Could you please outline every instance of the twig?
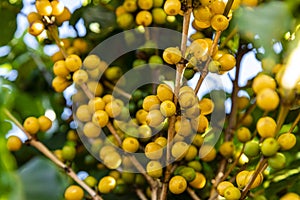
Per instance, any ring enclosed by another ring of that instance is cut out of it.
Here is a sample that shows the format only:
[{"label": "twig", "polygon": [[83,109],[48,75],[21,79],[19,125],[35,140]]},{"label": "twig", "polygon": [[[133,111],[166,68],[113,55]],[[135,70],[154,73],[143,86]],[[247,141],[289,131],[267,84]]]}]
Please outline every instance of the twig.
[{"label": "twig", "polygon": [[60,38],[59,37],[59,36],[55,28],[57,26],[51,25],[50,25],[47,27],[49,32],[53,38],[56,44],[59,48],[61,52],[65,59],[68,55],[67,52],[65,50],[64,45]]},{"label": "twig", "polygon": [[44,144],[34,138],[28,133],[14,116],[6,109],[4,109],[4,112],[12,122],[14,122],[16,126],[22,130],[28,138],[27,143],[32,146],[36,148],[38,150],[44,155],[48,158],[59,167],[63,169],[69,177],[70,177],[79,185],[88,192],[91,197],[95,200],[102,200],[102,198],[92,189],[83,181],[79,179],[75,172],[56,157]]},{"label": "twig", "polygon": [[276,130],[275,132],[277,137],[279,134],[279,132],[284,122],[289,111],[290,106],[282,103],[280,107],[279,114],[278,114],[276,123],[277,125]]},{"label": "twig", "polygon": [[293,132],[293,131],[299,122],[300,120],[300,113],[299,113],[292,125],[290,129],[289,128],[289,132]]},{"label": "twig", "polygon": [[195,192],[194,190],[189,187],[188,186],[187,191],[188,193],[193,200],[201,200]]},{"label": "twig", "polygon": [[137,195],[140,199],[141,200],[147,200],[147,198],[141,189],[138,188],[135,190]]},{"label": "twig", "polygon": [[95,97],[89,89],[85,83],[83,83],[79,85],[80,87],[89,99],[93,99]]},{"label": "twig", "polygon": [[235,36],[238,31],[239,30],[235,27],[229,34],[225,39],[225,40],[220,43],[219,48],[220,49],[224,48],[225,46],[228,42],[229,41]]},{"label": "twig", "polygon": [[108,124],[106,126],[109,130],[112,135],[113,135],[117,142],[120,147],[122,145],[122,141],[115,129],[111,123],[112,122],[108,122]]}]

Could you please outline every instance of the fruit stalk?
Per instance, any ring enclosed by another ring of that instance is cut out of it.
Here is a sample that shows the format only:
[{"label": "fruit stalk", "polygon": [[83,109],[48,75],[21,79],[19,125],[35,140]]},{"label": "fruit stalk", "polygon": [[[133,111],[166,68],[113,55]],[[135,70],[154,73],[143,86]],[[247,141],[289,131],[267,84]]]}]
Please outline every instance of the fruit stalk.
[{"label": "fruit stalk", "polygon": [[300,120],[300,113],[299,113],[292,125],[289,131],[289,132],[293,132],[293,131],[299,122]]},{"label": "fruit stalk", "polygon": [[115,86],[109,82],[107,81],[103,81],[103,84],[110,89],[113,90],[121,95],[126,98],[129,99],[131,98],[131,95],[119,88]]},{"label": "fruit stalk", "polygon": [[279,132],[284,122],[289,111],[290,106],[286,104],[284,104],[282,103],[280,107],[279,113],[277,117],[277,125],[275,133],[276,133],[276,138],[279,134]]},{"label": "fruit stalk", "polygon": [[51,25],[47,27],[49,32],[53,38],[56,44],[59,48],[65,59],[67,56],[67,54],[64,47],[63,43],[60,39],[57,31],[56,30],[54,25]]},{"label": "fruit stalk", "polygon": [[137,195],[140,199],[141,200],[147,200],[147,198],[141,189],[138,188],[135,190]]},{"label": "fruit stalk", "polygon": [[28,139],[27,138],[27,143],[35,148],[48,158],[55,164],[59,167],[63,169],[69,177],[70,177],[79,185],[89,193],[93,200],[104,200],[100,196],[83,181],[79,179],[75,172],[69,167],[59,160],[44,144],[38,141],[34,138],[27,132],[16,118],[11,114],[9,110],[5,109],[4,108],[4,112],[11,121],[19,128],[24,132]]},{"label": "fruit stalk", "polygon": [[188,186],[187,191],[188,193],[193,200],[201,200],[197,195],[194,190],[189,187]]}]

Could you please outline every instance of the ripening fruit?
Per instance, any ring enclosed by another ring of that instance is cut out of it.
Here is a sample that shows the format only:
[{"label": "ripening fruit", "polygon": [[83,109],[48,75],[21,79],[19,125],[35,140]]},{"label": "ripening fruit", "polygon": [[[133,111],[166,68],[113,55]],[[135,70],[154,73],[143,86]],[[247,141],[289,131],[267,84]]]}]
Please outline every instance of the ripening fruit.
[{"label": "ripening fruit", "polygon": [[174,176],[170,179],[169,184],[169,188],[170,192],[172,192],[174,194],[179,194],[183,193],[186,190],[187,186],[187,182],[182,176],[176,175],[178,176]]},{"label": "ripening fruit", "polygon": [[98,182],[96,178],[92,176],[87,176],[84,180],[84,181],[89,187],[94,188],[96,186],[97,182]]},{"label": "ripening fruit", "polygon": [[185,158],[186,161],[191,161],[195,159],[198,153],[198,148],[197,150],[196,146],[192,145],[189,145],[187,152],[184,158]]},{"label": "ripening fruit", "polygon": [[152,22],[152,16],[151,12],[144,10],[142,11],[140,11],[136,16],[135,21],[136,19],[136,24],[138,25],[149,26]]},{"label": "ripening fruit", "polygon": [[280,198],[280,200],[299,200],[300,198],[300,196],[296,193],[291,192],[287,193]]},{"label": "ripening fruit", "polygon": [[277,170],[282,169],[285,167],[286,163],[286,158],[284,154],[278,152],[273,156],[268,158],[268,165],[272,168]]},{"label": "ripening fruit", "polygon": [[82,188],[76,185],[72,185],[70,186],[65,190],[64,197],[67,200],[82,200],[84,197],[84,192]]},{"label": "ripening fruit", "polygon": [[82,84],[87,82],[89,77],[88,78],[88,73],[84,70],[78,69],[80,70],[75,71],[72,77],[73,80],[75,84],[81,85]]},{"label": "ripening fruit", "polygon": [[145,148],[145,153],[146,157],[152,160],[157,160],[161,158],[162,156],[163,151],[162,146],[154,142],[151,142],[147,144]]},{"label": "ripening fruit", "polygon": [[191,107],[184,110],[184,112],[182,112],[182,115],[188,118],[193,119],[199,116],[201,111],[200,112],[200,107],[197,103],[195,104]]},{"label": "ripening fruit", "polygon": [[257,121],[256,128],[258,132],[259,135],[263,138],[271,137],[275,137],[277,125],[274,119],[270,117],[266,116],[267,117],[262,117]]},{"label": "ripening fruit", "polygon": [[236,175],[236,181],[238,188],[242,189],[243,188],[245,187],[247,183],[246,180],[247,177],[249,173],[249,171],[245,170],[241,171]]},{"label": "ripening fruit", "polygon": [[203,115],[207,115],[212,113],[214,108],[214,104],[212,100],[208,98],[204,98],[200,100],[198,104],[200,109],[201,114]]},{"label": "ripening fruit", "polygon": [[219,183],[217,187],[217,191],[219,195],[224,196],[224,194],[225,190],[229,187],[234,187],[234,186],[231,182],[227,181],[223,181]]},{"label": "ripening fruit", "polygon": [[250,141],[246,142],[244,150],[244,154],[248,157],[254,157],[258,155],[260,151],[259,144],[258,142],[251,140],[253,141]]},{"label": "ripening fruit", "polygon": [[48,117],[44,116],[40,116],[38,119],[39,125],[39,130],[43,132],[45,132],[51,128],[52,124],[52,122]]},{"label": "ripening fruit", "polygon": [[209,123],[207,117],[201,114],[196,118],[192,119],[191,122],[192,128],[198,132],[199,133],[204,133],[208,127]]},{"label": "ripening fruit", "polygon": [[66,79],[66,78],[58,76],[56,76],[52,81],[52,85],[53,89],[57,92],[63,92],[67,87],[71,85],[71,82]]},{"label": "ripening fruit", "polygon": [[237,135],[238,140],[243,143],[248,142],[251,138],[251,134],[250,130],[246,127],[240,127],[237,131],[236,133]]},{"label": "ripening fruit", "polygon": [[78,68],[79,70],[82,64],[81,58],[77,55],[75,54],[70,54],[72,55],[68,55],[65,60],[65,64],[68,70],[72,72],[74,72],[78,70]]},{"label": "ripening fruit", "polygon": [[207,54],[209,47],[209,45],[206,40],[202,39],[198,39],[194,40],[190,46],[189,46],[187,50],[189,54],[193,55],[196,59],[200,59]]},{"label": "ripening fruit", "polygon": [[258,0],[242,0],[241,2],[241,6],[242,5],[253,7],[257,6],[258,2]]},{"label": "ripening fruit", "polygon": [[7,142],[6,145],[8,150],[11,151],[18,151],[22,146],[22,142],[18,136],[12,136],[14,135],[10,136],[7,138]]},{"label": "ripening fruit", "polygon": [[196,146],[197,147],[199,147],[203,144],[204,140],[203,136],[200,134],[195,134],[192,140],[192,144]]},{"label": "ripening fruit", "polygon": [[163,147],[165,147],[167,144],[168,143],[167,138],[161,136],[159,137],[158,137],[153,141]]},{"label": "ripening fruit", "polygon": [[161,163],[157,161],[152,161],[154,160],[150,161],[149,161],[146,167],[146,171],[148,175],[154,178],[158,178],[162,176],[163,175],[163,171]]},{"label": "ripening fruit", "polygon": [[130,137],[128,137],[124,139],[122,143],[122,147],[125,152],[133,153],[137,151],[139,148],[139,142],[136,138]]},{"label": "ripening fruit", "polygon": [[115,151],[108,154],[106,153],[104,157],[103,162],[106,167],[110,169],[117,169],[121,164],[122,163],[122,159],[119,153]]},{"label": "ripening fruit", "polygon": [[160,106],[160,110],[163,116],[168,117],[173,116],[176,112],[176,107],[174,103],[175,102],[173,102],[169,100],[165,100],[167,101],[163,101]]},{"label": "ripening fruit", "polygon": [[114,81],[119,79],[123,74],[122,69],[118,66],[113,66],[108,68],[107,68],[105,72],[104,73],[105,77],[109,80]]},{"label": "ripening fruit", "polygon": [[37,20],[41,20],[42,18],[42,16],[36,12],[31,12],[27,15],[27,19],[29,23],[30,24],[31,24],[35,21]]},{"label": "ripening fruit", "polygon": [[209,21],[211,19],[212,15],[211,11],[210,10],[207,6],[199,6],[198,8],[194,9],[193,10],[193,14],[196,20],[201,21]]},{"label": "ripening fruit", "polygon": [[140,9],[144,10],[148,10],[152,8],[153,6],[153,0],[137,0],[137,4]]},{"label": "ripening fruit", "polygon": [[71,14],[70,10],[66,7],[64,7],[64,9],[62,13],[63,14],[61,14],[57,16],[56,16],[55,20],[56,24],[60,25],[64,22],[70,20],[71,16]]},{"label": "ripening fruit", "polygon": [[[263,180],[263,176],[262,173],[259,173],[256,177],[250,188],[251,189],[253,189],[257,187],[261,184]],[[245,179],[245,184],[247,184],[251,181],[253,174],[254,176],[255,170],[251,170],[253,171],[249,171]]]},{"label": "ripening fruit", "polygon": [[183,117],[180,117],[182,118],[176,120],[175,125],[175,129],[176,133],[178,133],[180,135],[185,137],[186,136],[190,135],[192,131],[191,124],[189,120]]},{"label": "ripening fruit", "polygon": [[263,89],[268,88],[272,89],[273,90],[277,89],[276,88],[276,84],[275,79],[269,76],[270,75],[263,74],[259,74],[259,75],[255,77],[252,84],[252,88],[255,93],[257,93]]},{"label": "ripening fruit", "polygon": [[236,60],[234,56],[228,53],[227,53],[223,55],[218,59],[218,61],[220,64],[221,65],[220,68],[221,71],[228,71],[234,68],[236,64]]},{"label": "ripening fruit", "polygon": [[187,166],[193,168],[195,171],[200,172],[202,170],[202,166],[200,162],[201,161],[195,160],[189,162],[188,161]]},{"label": "ripening fruit", "polygon": [[224,157],[228,157],[232,156],[235,148],[234,149],[234,145],[232,141],[227,141],[223,143],[222,143],[219,150],[220,154],[224,156]]},{"label": "ripening fruit", "polygon": [[250,101],[248,97],[244,96],[239,96],[237,99],[237,106],[239,110],[243,110],[244,109],[249,105]]},{"label": "ripening fruit", "polygon": [[139,124],[147,124],[146,120],[148,113],[148,112],[143,109],[141,109],[137,111],[136,114],[136,120],[137,120]]},{"label": "ripening fruit", "polygon": [[160,111],[161,110],[150,110],[146,117],[146,122],[149,126],[153,127],[157,127],[158,126],[163,122],[165,118],[164,117]]},{"label": "ripening fruit", "polygon": [[84,67],[90,70],[97,68],[100,64],[101,60],[100,59],[97,55],[92,54],[90,55],[89,55],[84,59],[83,64]]},{"label": "ripening fruit", "polygon": [[257,93],[256,102],[259,108],[260,108],[265,111],[270,111],[274,110],[278,107],[280,100],[279,96],[275,90],[268,88],[266,88],[261,90]]},{"label": "ripening fruit", "polygon": [[104,90],[103,85],[97,81],[89,81],[86,83],[89,90],[96,96],[101,96],[103,94]]},{"label": "ripening fruit", "polygon": [[89,51],[89,46],[88,44],[84,39],[80,38],[75,38],[73,42],[73,47],[77,49],[81,54],[87,53],[88,49]]},{"label": "ripening fruit", "polygon": [[67,77],[70,73],[70,71],[66,68],[65,61],[63,60],[59,60],[55,62],[53,67],[53,71],[56,76]]},{"label": "ripening fruit", "polygon": [[268,157],[272,156],[276,154],[280,147],[280,146],[276,139],[274,138],[267,138],[262,142],[261,147],[261,151],[264,156]]},{"label": "ripening fruit", "polygon": [[77,108],[76,112],[76,116],[78,119],[79,120],[83,122],[87,122],[90,121],[92,116],[89,110],[89,109],[88,105],[83,104],[85,105],[81,105]]},{"label": "ripening fruit", "polygon": [[43,22],[40,20],[36,20],[32,22],[29,27],[28,31],[31,35],[36,36],[40,35],[44,30],[45,28]]},{"label": "ripening fruit", "polygon": [[196,177],[190,182],[189,183],[190,186],[196,189],[201,189],[205,186],[206,182],[206,178],[205,177],[202,173],[198,172],[196,172]]},{"label": "ripening fruit", "polygon": [[50,16],[52,12],[52,8],[51,3],[47,0],[39,0],[35,2],[35,6],[39,14],[45,16]]},{"label": "ripening fruit", "polygon": [[106,176],[102,178],[101,179],[99,182],[98,186],[99,192],[103,194],[107,194],[114,190],[114,189],[116,186],[116,181],[114,177],[110,176]]},{"label": "ripening fruit", "polygon": [[105,104],[104,100],[100,97],[96,97],[94,98],[89,100],[88,105],[90,112],[92,113],[98,110],[104,110],[105,108]]},{"label": "ripening fruit", "polygon": [[209,162],[215,159],[217,153],[215,148],[213,146],[209,145],[205,144],[207,145],[202,145],[199,151],[199,157],[202,161],[207,162]]},{"label": "ripening fruit", "polygon": [[133,12],[137,10],[137,5],[136,0],[126,0],[125,2],[124,0],[123,7],[126,12]]},{"label": "ripening fruit", "polygon": [[280,149],[283,150],[288,150],[294,147],[296,143],[296,137],[293,133],[287,132],[288,133],[284,133],[279,136],[277,140],[280,146]]},{"label": "ripening fruit", "polygon": [[177,160],[181,160],[187,153],[189,148],[189,145],[186,143],[182,141],[181,141],[174,143],[171,149],[171,153],[173,157]]},{"label": "ripening fruit", "polygon": [[223,14],[225,9],[226,5],[222,0],[216,0],[212,2],[210,8],[212,13],[215,14]]},{"label": "ripening fruit", "polygon": [[180,50],[178,49],[180,48],[173,47],[169,47],[165,49],[163,53],[163,59],[166,63],[171,64],[177,64],[182,59],[182,55]]},{"label": "ripening fruit", "polygon": [[107,113],[109,117],[114,118],[120,115],[120,114],[122,110],[122,105],[121,105],[115,100],[113,101],[112,101],[106,104],[105,106],[105,110]]},{"label": "ripening fruit", "polygon": [[64,160],[71,161],[75,158],[76,154],[76,150],[74,146],[65,145],[62,149],[62,156]]},{"label": "ripening fruit", "polygon": [[165,84],[162,84],[158,85],[157,89],[156,93],[157,91],[157,98],[161,101],[169,100],[172,101],[173,99],[173,93],[172,89],[167,85]]},{"label": "ripening fruit", "polygon": [[95,125],[96,124],[92,122],[88,122],[84,125],[83,130],[83,132],[86,137],[91,138],[95,138],[99,136],[101,132],[101,128],[100,130],[99,126]]},{"label": "ripening fruit", "polygon": [[23,124],[24,129],[30,134],[36,134],[40,129],[40,127],[38,119],[35,117],[30,117],[26,118]]},{"label": "ripening fruit", "polygon": [[63,2],[55,0],[53,0],[52,2],[51,0],[52,14],[52,15],[57,16],[62,14],[64,10],[64,6]]},{"label": "ripening fruit", "polygon": [[179,94],[179,98],[178,99],[180,107],[183,109],[189,108],[196,104],[198,101],[197,95],[196,97],[194,92],[185,91],[187,92],[182,92]]},{"label": "ripening fruit", "polygon": [[[153,21],[156,25],[157,24],[161,25],[166,23],[167,14],[165,12],[162,8],[155,8],[151,11],[152,13]],[[149,63],[151,63],[150,61]]]},{"label": "ripening fruit", "polygon": [[143,101],[143,105],[142,105],[144,110],[147,111],[149,111],[155,109],[159,109],[161,101],[160,103],[160,101],[156,95],[150,95],[146,97],[145,98]]},{"label": "ripening fruit", "polygon": [[[134,22],[134,18],[132,14],[130,13],[124,13],[120,15],[118,15],[116,20],[119,27],[123,29],[129,29],[132,25]],[[127,2],[126,0],[125,2]]]},{"label": "ripening fruit", "polygon": [[165,0],[164,7],[164,11],[165,11],[167,15],[174,16],[178,14],[179,14],[179,13],[181,10],[181,2],[178,0],[167,0],[166,2]]},{"label": "ripening fruit", "polygon": [[226,200],[236,200],[240,199],[241,195],[241,194],[240,190],[237,187],[231,186],[227,188],[224,192],[224,196]]},{"label": "ripening fruit", "polygon": [[214,30],[219,31],[223,31],[227,29],[229,25],[229,21],[227,17],[221,14],[217,14],[213,16],[211,20],[211,25]]}]

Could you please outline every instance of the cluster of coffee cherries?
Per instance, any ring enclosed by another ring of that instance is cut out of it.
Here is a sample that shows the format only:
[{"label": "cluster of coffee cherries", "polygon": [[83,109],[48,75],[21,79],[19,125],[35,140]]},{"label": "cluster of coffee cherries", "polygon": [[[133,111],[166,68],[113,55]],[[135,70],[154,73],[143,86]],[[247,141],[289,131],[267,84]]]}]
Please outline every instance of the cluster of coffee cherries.
[{"label": "cluster of coffee cherries", "polygon": [[71,16],[71,14],[68,8],[64,6],[64,5],[61,1],[55,0],[36,0],[35,5],[37,12],[32,12],[27,15],[27,18],[30,25],[28,31],[31,35],[36,36],[40,35],[47,27],[49,25],[55,24],[59,26],[60,25],[64,22],[69,20]]},{"label": "cluster of coffee cherries", "polygon": [[[52,125],[52,121],[47,117],[43,115],[37,118],[32,116],[26,118],[23,124],[23,127],[26,132],[31,135],[34,136],[39,132],[44,132],[48,131],[51,127]],[[19,136],[13,135],[11,136],[9,136],[7,140],[7,146],[8,150],[13,151],[18,151],[22,146],[22,141]]]}]

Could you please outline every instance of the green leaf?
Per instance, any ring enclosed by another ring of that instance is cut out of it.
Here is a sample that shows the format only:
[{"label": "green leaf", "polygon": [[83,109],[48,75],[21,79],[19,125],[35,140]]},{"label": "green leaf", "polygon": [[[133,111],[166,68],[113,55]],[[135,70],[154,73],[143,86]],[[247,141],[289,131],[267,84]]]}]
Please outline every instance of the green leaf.
[{"label": "green leaf", "polygon": [[0,32],[0,38],[1,38],[0,42],[0,46],[1,46],[5,45],[11,41],[14,36],[17,26],[16,20],[16,16],[19,11],[19,10],[17,7],[13,6],[7,2],[5,1],[0,3],[0,9],[1,17],[0,26],[6,28],[2,28],[2,29]]},{"label": "green leaf", "polygon": [[40,157],[36,157],[28,162],[24,166],[19,169],[19,174],[23,183],[26,199],[30,199],[35,200],[39,199],[48,200],[56,200],[63,199],[63,195],[64,191],[67,186],[67,177],[58,171],[58,168],[51,162],[45,159]]},{"label": "green leaf", "polygon": [[1,78],[0,79],[0,107],[6,107],[8,108],[13,106],[14,96],[14,90],[13,86]]}]

